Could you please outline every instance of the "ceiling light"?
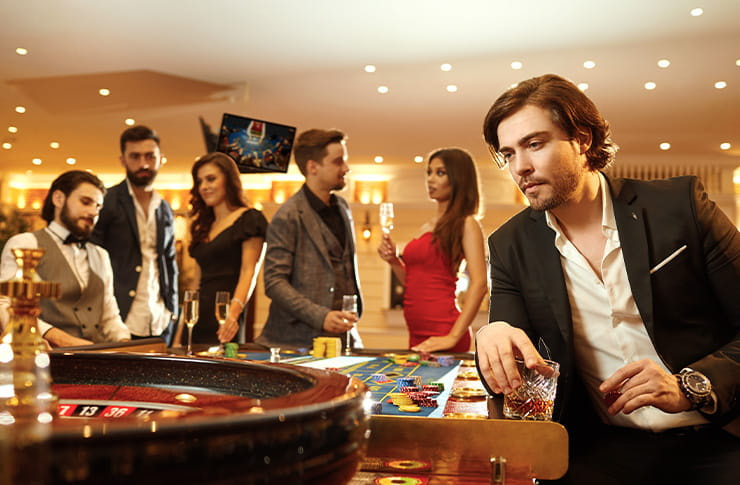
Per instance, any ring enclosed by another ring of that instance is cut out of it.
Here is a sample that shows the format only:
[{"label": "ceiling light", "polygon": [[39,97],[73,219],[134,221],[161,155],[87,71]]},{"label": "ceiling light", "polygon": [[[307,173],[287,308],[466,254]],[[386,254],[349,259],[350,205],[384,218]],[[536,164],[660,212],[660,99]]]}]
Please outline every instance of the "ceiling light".
[{"label": "ceiling light", "polygon": [[377,88],[377,92],[381,94],[385,94],[389,92],[389,88],[386,86],[380,86]]},{"label": "ceiling light", "polygon": [[644,84],[644,88],[647,90],[653,90],[657,87],[656,83],[652,82],[647,82]]},{"label": "ceiling light", "polygon": [[740,59],[738,59],[735,61],[736,65],[736,66],[740,67]]},{"label": "ceiling light", "polygon": [[375,65],[367,64],[369,65],[365,65],[364,68],[365,72],[371,73],[376,72],[376,67]]},{"label": "ceiling light", "polygon": [[715,88],[720,89],[724,89],[726,86],[727,88],[727,83],[724,81],[719,81],[714,84],[714,85]]},{"label": "ceiling light", "polygon": [[52,141],[54,142],[50,142],[50,147],[53,149],[57,149],[61,146],[60,145],[58,142]]},{"label": "ceiling light", "polygon": [[702,8],[695,8],[690,11],[691,16],[697,17],[702,15],[704,12]]},{"label": "ceiling light", "polygon": [[659,148],[662,150],[668,150],[671,148],[671,144],[667,142],[662,142],[664,143],[660,143]]},{"label": "ceiling light", "polygon": [[23,106],[16,106],[15,109],[16,112],[19,113],[24,113],[26,112],[26,108]]},{"label": "ceiling light", "polygon": [[583,63],[583,67],[587,69],[593,69],[596,65],[596,63],[594,61],[588,60]]},{"label": "ceiling light", "polygon": [[727,142],[725,142],[720,144],[720,149],[723,150],[728,150],[731,148],[731,144]]},{"label": "ceiling light", "polygon": [[18,128],[14,126],[9,126],[8,128],[8,132],[11,133],[16,133],[18,132]]},{"label": "ceiling light", "polygon": [[445,87],[447,91],[452,93],[453,92],[457,92],[458,88],[457,85],[449,85]]},{"label": "ceiling light", "polygon": [[661,68],[666,68],[670,66],[670,61],[667,59],[660,59],[657,63],[657,65]]},{"label": "ceiling light", "polygon": [[106,88],[102,88],[97,92],[102,96],[106,96],[110,95],[110,90]]},{"label": "ceiling light", "polygon": [[28,50],[27,49],[22,47],[19,47],[15,49],[15,52],[19,55],[24,56],[28,54]]},{"label": "ceiling light", "polygon": [[589,87],[589,84],[587,83],[580,83],[576,86],[582,91],[586,91]]},{"label": "ceiling light", "polygon": [[34,165],[40,165],[42,164],[42,160],[39,158],[35,158],[31,160]]},{"label": "ceiling light", "polygon": [[128,126],[132,126],[135,124],[135,120],[132,118],[128,118],[123,122]]},{"label": "ceiling light", "polygon": [[440,69],[443,71],[448,72],[452,70],[452,65],[448,63],[443,63],[442,65],[441,63]]},{"label": "ceiling light", "polygon": [[2,145],[2,148],[7,150],[12,148],[12,144],[8,142],[4,142]]},{"label": "ceiling light", "polygon": [[167,163],[167,157],[163,156],[161,158],[161,163],[162,165],[166,163]]},{"label": "ceiling light", "polygon": [[374,159],[375,163],[383,163],[384,159],[382,156],[375,156]]},{"label": "ceiling light", "polygon": [[518,61],[513,61],[511,64],[511,68],[515,70],[518,70],[522,68],[523,66],[522,62]]},{"label": "ceiling light", "polygon": [[422,156],[415,156],[414,158],[414,162],[417,163],[422,163],[424,161],[424,157]]},{"label": "ceiling light", "polygon": [[66,163],[69,165],[75,165],[77,161],[76,160],[75,158],[71,157],[70,157],[66,159]]}]

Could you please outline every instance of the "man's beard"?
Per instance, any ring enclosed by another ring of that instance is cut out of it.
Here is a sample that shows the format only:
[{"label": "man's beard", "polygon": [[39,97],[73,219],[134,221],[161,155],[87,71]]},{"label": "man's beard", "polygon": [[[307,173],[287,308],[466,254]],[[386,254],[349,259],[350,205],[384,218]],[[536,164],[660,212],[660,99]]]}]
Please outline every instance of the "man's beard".
[{"label": "man's beard", "polygon": [[538,211],[549,211],[558,207],[569,200],[578,186],[579,180],[579,175],[575,172],[564,172],[557,175],[552,179],[548,183],[552,189],[552,195],[548,198],[543,199],[539,198],[534,198],[527,197],[531,208]]},{"label": "man's beard", "polygon": [[128,180],[135,186],[140,187],[145,187],[151,185],[157,175],[157,171],[141,169],[136,172],[133,172],[127,169],[126,171]]},{"label": "man's beard", "polygon": [[70,216],[66,200],[60,214],[60,219],[63,225],[74,235],[85,240],[89,239],[93,230],[94,224],[88,228],[82,227],[77,223],[81,218],[74,219]]}]

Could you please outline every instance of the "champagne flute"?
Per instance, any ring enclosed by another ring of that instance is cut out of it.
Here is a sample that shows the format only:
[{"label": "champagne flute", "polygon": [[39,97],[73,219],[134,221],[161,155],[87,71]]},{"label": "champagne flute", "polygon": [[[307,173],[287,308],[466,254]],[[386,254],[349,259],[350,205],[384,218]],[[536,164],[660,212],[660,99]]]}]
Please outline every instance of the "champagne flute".
[{"label": "champagne flute", "polygon": [[[228,314],[231,297],[230,292],[226,291],[217,291],[215,298],[215,316],[218,322],[219,328],[219,332],[225,323]],[[222,350],[224,349],[225,343],[221,343]]]},{"label": "champagne flute", "polygon": [[380,203],[380,221],[381,229],[384,234],[390,234],[390,233],[394,226],[394,210],[393,203],[388,202]]},{"label": "champagne flute", "polygon": [[199,291],[193,290],[186,290],[184,294],[183,307],[183,319],[188,328],[188,334],[187,355],[192,355],[192,330],[198,320],[199,314]]},{"label": "champagne flute", "polygon": [[[358,315],[357,304],[357,295],[343,295],[342,310],[343,312],[352,313],[355,317]],[[351,330],[347,330],[346,341],[344,355],[351,355],[351,346],[350,342],[351,338]]]}]

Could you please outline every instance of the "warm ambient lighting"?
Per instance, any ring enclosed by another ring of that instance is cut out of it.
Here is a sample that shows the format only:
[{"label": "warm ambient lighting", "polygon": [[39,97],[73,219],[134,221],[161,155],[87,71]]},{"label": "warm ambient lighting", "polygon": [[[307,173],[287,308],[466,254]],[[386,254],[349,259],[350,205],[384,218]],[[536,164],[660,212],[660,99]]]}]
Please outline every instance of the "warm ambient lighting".
[{"label": "warm ambient lighting", "polygon": [[19,55],[24,56],[28,54],[28,50],[27,49],[22,47],[19,47],[15,49],[15,52]]},{"label": "warm ambient lighting", "polygon": [[382,156],[375,156],[374,158],[374,162],[377,163],[383,163],[384,159]]},{"label": "warm ambient lighting", "polygon": [[726,86],[727,88],[727,83],[724,81],[719,81],[715,83],[714,86],[717,89],[724,89]]},{"label": "warm ambient lighting", "polygon": [[377,88],[377,92],[381,94],[385,94],[389,92],[389,88],[386,86],[380,86]]},{"label": "warm ambient lighting", "polygon": [[414,158],[414,162],[417,163],[422,163],[424,161],[424,157],[422,156],[415,156]]},{"label": "warm ambient lighting", "polygon": [[720,149],[723,150],[728,150],[731,148],[731,144],[727,142],[725,142],[720,144]]},{"label": "warm ambient lighting", "polygon": [[15,109],[16,112],[19,113],[24,113],[26,112],[26,108],[23,106],[16,106]]},{"label": "warm ambient lighting", "polygon": [[110,90],[105,88],[100,88],[98,92],[101,96],[106,96],[110,95]]},{"label": "warm ambient lighting", "polygon": [[446,90],[451,93],[459,91],[457,85],[448,85],[447,87],[446,85]]},{"label": "warm ambient lighting", "polygon": [[35,158],[31,160],[34,165],[40,165],[42,164],[42,160],[39,158]]},{"label": "warm ambient lighting", "polygon": [[657,65],[661,68],[665,68],[669,67],[671,63],[670,62],[668,59],[660,59],[657,63]]},{"label": "warm ambient lighting", "polygon": [[441,63],[440,69],[445,72],[448,72],[452,70],[452,65],[448,63],[443,63],[442,65]]},{"label": "warm ambient lighting", "polygon": [[132,118],[128,118],[123,122],[128,126],[132,126],[135,124],[135,120]]},{"label": "warm ambient lighting", "polygon": [[511,64],[511,68],[515,70],[517,70],[522,69],[523,65],[523,63],[519,61],[513,61]]},{"label": "warm ambient lighting", "polygon": [[587,69],[593,69],[596,65],[596,63],[594,61],[588,60],[583,63],[583,67]]},{"label": "warm ambient lighting", "polygon": [[76,160],[75,158],[71,157],[70,157],[66,159],[66,163],[69,165],[75,165],[77,161]]},{"label": "warm ambient lighting", "polygon": [[2,148],[7,150],[12,148],[12,144],[8,142],[4,142],[2,145]]},{"label": "warm ambient lighting", "polygon": [[655,82],[647,82],[644,84],[644,88],[647,90],[654,90],[657,86]]},{"label": "warm ambient lighting", "polygon": [[576,86],[582,91],[586,91],[589,87],[589,84],[587,83],[580,83]]},{"label": "warm ambient lighting", "polygon": [[702,8],[695,8],[690,11],[691,16],[697,17],[702,15],[704,12]]},{"label": "warm ambient lighting", "polygon": [[58,149],[60,146],[59,142],[53,141],[54,142],[50,142],[50,148],[54,149]]},{"label": "warm ambient lighting", "polygon": [[365,65],[364,68],[365,72],[371,73],[376,72],[376,67],[375,65],[367,64],[369,65]]},{"label": "warm ambient lighting", "polygon": [[671,144],[667,142],[664,142],[659,144],[660,149],[665,151],[670,149],[671,148]]},{"label": "warm ambient lighting", "polygon": [[7,131],[10,133],[16,133],[18,132],[18,128],[14,126],[9,126]]}]

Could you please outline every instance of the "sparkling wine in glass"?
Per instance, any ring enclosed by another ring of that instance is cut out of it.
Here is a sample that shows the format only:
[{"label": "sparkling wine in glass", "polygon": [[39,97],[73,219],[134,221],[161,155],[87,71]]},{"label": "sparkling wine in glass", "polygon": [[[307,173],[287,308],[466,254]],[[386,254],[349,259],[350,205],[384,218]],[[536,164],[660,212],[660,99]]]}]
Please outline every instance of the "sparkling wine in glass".
[{"label": "sparkling wine in glass", "polygon": [[[221,329],[227,319],[231,297],[230,292],[226,291],[217,291],[215,298],[215,316],[219,326],[219,330]],[[223,344],[220,346],[223,348]]]},{"label": "sparkling wine in glass", "polygon": [[[342,312],[352,313],[356,317],[358,316],[357,301],[357,295],[344,295],[343,297]],[[351,331],[347,331],[346,339],[346,343],[344,353],[346,355],[351,355]]]},{"label": "sparkling wine in glass", "polygon": [[192,355],[192,331],[198,320],[199,312],[199,291],[193,290],[186,290],[184,294],[183,309],[183,319],[188,328],[188,334],[187,355]]},{"label": "sparkling wine in glass", "polygon": [[388,202],[380,203],[380,213],[379,213],[381,229],[384,234],[390,234],[390,233],[394,226],[394,210],[393,203]]}]

